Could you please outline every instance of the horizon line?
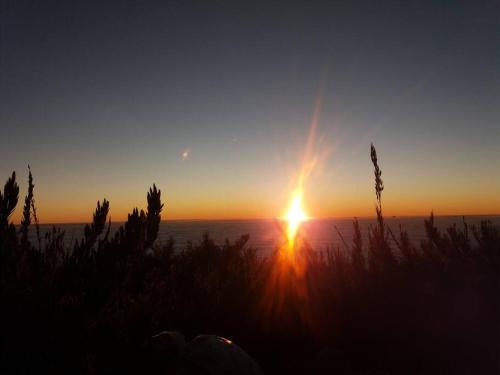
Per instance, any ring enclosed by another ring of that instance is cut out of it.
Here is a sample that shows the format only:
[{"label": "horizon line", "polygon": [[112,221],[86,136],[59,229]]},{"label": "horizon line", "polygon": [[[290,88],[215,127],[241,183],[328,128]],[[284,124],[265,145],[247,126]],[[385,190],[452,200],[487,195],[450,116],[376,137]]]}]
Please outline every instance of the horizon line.
[{"label": "horizon line", "polygon": [[[161,222],[197,222],[210,221],[214,222],[233,221],[264,221],[287,220],[281,217],[257,217],[253,218],[212,218],[214,219],[206,218],[177,218],[161,219]],[[350,219],[348,220],[357,219],[375,219],[377,215],[365,215],[361,216],[339,216],[317,217],[311,217],[306,221],[317,220],[343,220]],[[496,217],[500,216],[500,213],[491,213],[487,214],[434,214],[434,217]],[[387,219],[401,218],[405,219],[414,218],[425,218],[430,216],[430,214],[425,215],[421,214],[419,215],[385,215],[384,218]],[[38,225],[68,225],[87,224],[92,221],[82,221],[80,222],[39,222]],[[111,221],[111,223],[124,223],[128,220],[120,220],[118,221]],[[14,225],[20,225],[19,223]]]}]

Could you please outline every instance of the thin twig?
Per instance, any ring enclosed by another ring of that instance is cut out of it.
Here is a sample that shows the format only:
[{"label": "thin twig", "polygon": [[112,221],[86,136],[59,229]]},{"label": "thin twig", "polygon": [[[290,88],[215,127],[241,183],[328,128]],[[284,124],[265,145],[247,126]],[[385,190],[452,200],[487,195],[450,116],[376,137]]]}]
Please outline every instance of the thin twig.
[{"label": "thin twig", "polygon": [[341,233],[335,224],[334,227],[343,243],[347,251],[349,251],[349,247],[345,240],[344,239]]}]

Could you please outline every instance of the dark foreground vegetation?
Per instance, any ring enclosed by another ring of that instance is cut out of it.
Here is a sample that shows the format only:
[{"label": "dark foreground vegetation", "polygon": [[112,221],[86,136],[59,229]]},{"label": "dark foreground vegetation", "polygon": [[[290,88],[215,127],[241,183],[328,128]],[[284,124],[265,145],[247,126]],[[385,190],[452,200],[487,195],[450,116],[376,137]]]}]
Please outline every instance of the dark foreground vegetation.
[{"label": "dark foreground vegetation", "polygon": [[[424,223],[428,239],[417,245],[411,244],[405,231],[392,233],[384,222],[381,201],[383,185],[375,151],[372,147],[377,203],[377,224],[370,229],[368,243],[363,243],[358,224],[354,219],[354,238],[343,238],[345,248],[315,253],[302,238],[293,256],[279,243],[273,255],[263,260],[247,245],[248,235],[233,243],[215,244],[206,234],[199,245],[189,246],[182,252],[173,252],[173,242],[155,244],[163,206],[160,193],[155,186],[147,193],[147,212],[135,209],[117,233],[112,235],[107,221],[109,204],[106,200],[97,204],[92,223],[86,226],[84,237],[70,248],[64,246],[64,232],[55,228],[45,235],[38,232],[31,171],[21,225],[15,226],[8,221],[19,200],[19,190],[14,172],[0,194],[0,259],[1,263],[0,374],[44,373],[176,373],[181,366],[178,354],[152,350],[151,337],[164,330],[180,331],[189,339],[201,333],[216,334],[233,340],[257,361],[265,373],[398,374],[498,374],[500,345],[499,298],[500,232],[487,220],[476,227],[463,224],[451,227],[442,233],[435,227],[432,214]],[[29,241],[28,230],[34,230],[38,237],[34,244]]]}]

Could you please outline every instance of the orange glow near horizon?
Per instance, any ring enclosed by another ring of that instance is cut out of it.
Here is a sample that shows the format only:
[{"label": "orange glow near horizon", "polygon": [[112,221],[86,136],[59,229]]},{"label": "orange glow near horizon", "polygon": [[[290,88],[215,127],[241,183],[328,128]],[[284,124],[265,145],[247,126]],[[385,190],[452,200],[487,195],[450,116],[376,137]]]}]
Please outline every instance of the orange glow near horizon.
[{"label": "orange glow near horizon", "polygon": [[[280,218],[285,222],[288,208],[293,200],[293,195],[288,198],[284,195],[277,198],[269,193],[259,195],[259,199],[250,200],[250,195],[207,198],[187,202],[180,196],[169,195],[167,190],[162,189],[167,205],[162,213],[162,220],[229,220],[272,219],[276,216],[275,212],[281,212]],[[492,193],[479,196],[463,196],[458,193],[456,197],[436,191],[399,197],[396,192],[390,191],[383,196],[384,212],[385,216],[428,216],[432,209],[437,216],[445,216],[500,215],[500,202],[497,195]],[[355,216],[359,218],[370,218],[376,216],[373,207],[374,195],[372,191],[371,181],[367,180],[366,189],[354,196],[348,191],[342,191],[334,187],[328,196],[308,188],[302,199],[302,205],[309,219],[348,218]],[[50,195],[37,195],[37,210],[38,218],[42,224],[87,223],[92,220],[92,215],[97,200],[92,197],[77,202],[69,197],[58,196],[56,200]],[[113,222],[121,222],[126,220],[133,207],[145,208],[146,204],[142,194],[132,199],[110,196],[110,214]],[[10,220],[18,225],[22,216],[22,204],[20,202]],[[66,203],[61,205],[61,201]]]}]

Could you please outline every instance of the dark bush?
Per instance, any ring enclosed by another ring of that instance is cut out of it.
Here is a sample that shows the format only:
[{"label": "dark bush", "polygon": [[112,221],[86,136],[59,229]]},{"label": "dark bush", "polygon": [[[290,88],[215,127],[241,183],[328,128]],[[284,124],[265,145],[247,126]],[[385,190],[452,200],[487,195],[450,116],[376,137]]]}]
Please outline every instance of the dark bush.
[{"label": "dark bush", "polygon": [[1,335],[0,372],[5,374],[38,372],[65,373],[118,373],[166,371],[150,361],[150,337],[163,330],[182,331],[189,339],[201,333],[217,334],[234,340],[260,363],[266,372],[363,374],[373,371],[407,374],[444,374],[498,373],[500,265],[500,231],[487,220],[478,227],[454,226],[442,233],[435,226],[433,213],[424,224],[428,238],[418,248],[413,246],[404,230],[395,236],[384,223],[381,196],[383,185],[376,152],[372,145],[371,156],[375,169],[375,180],[377,225],[370,229],[368,248],[364,247],[358,223],[355,218],[352,246],[345,241],[346,251],[331,249],[324,253],[314,252],[304,240],[298,245],[292,258],[285,256],[278,245],[274,255],[264,259],[247,245],[249,237],[243,236],[233,243],[216,244],[206,233],[199,245],[191,245],[175,253],[172,239],[163,244],[156,243],[163,206],[160,191],[153,185],[147,195],[147,212],[135,208],[114,236],[110,236],[109,201],[98,202],[91,224],[86,225],[83,239],[69,249],[64,246],[64,232],[53,227],[36,246],[30,243],[27,235],[32,217],[36,217],[31,171],[21,224],[18,231],[9,219],[18,202],[19,189],[14,172],[0,193]]}]

